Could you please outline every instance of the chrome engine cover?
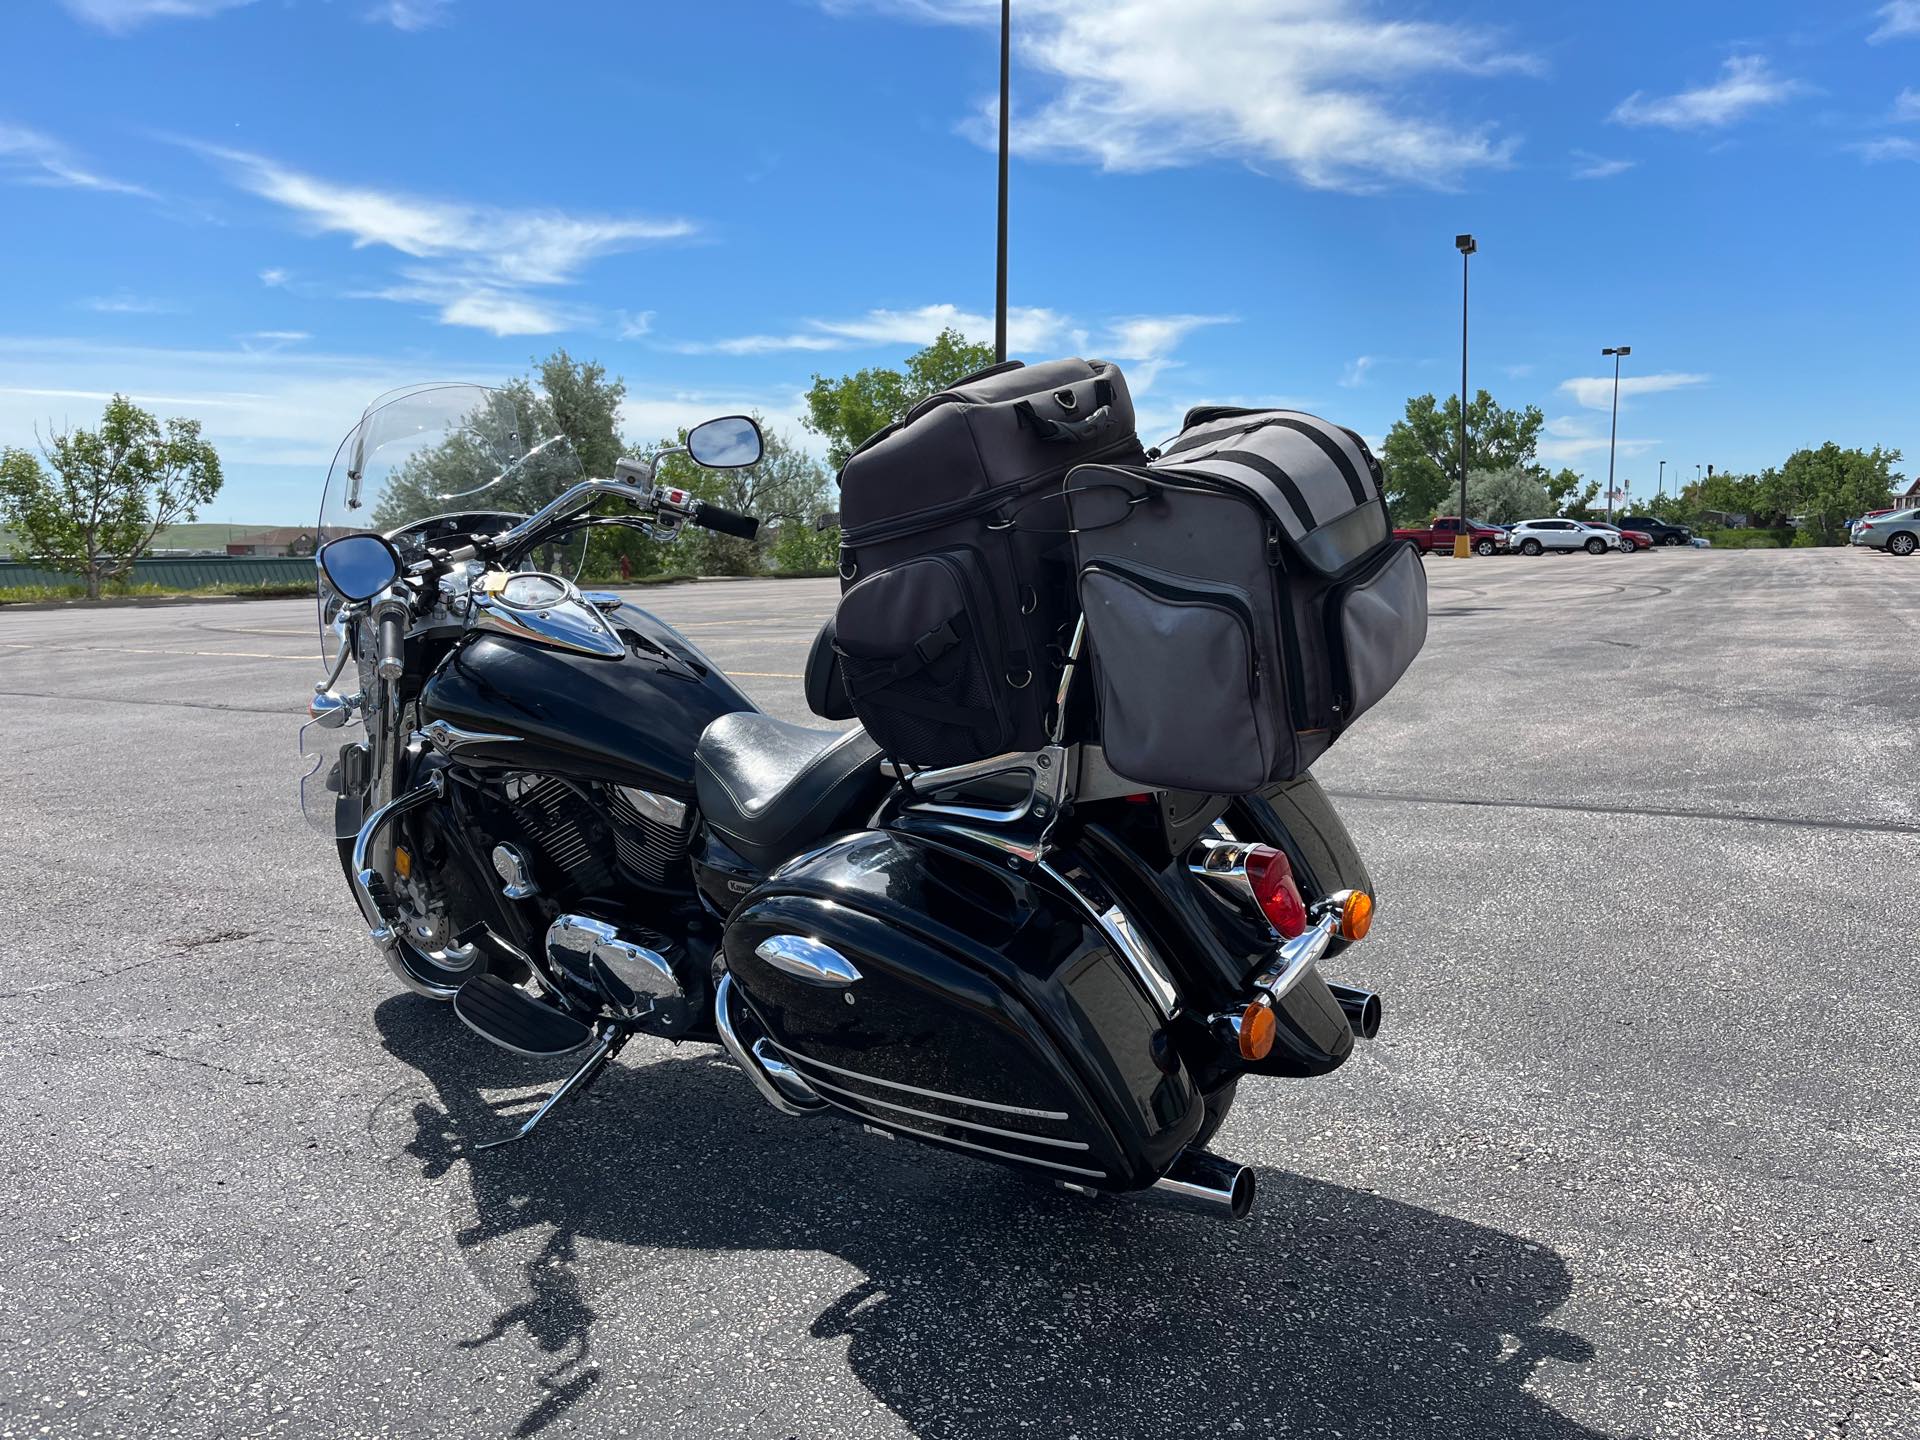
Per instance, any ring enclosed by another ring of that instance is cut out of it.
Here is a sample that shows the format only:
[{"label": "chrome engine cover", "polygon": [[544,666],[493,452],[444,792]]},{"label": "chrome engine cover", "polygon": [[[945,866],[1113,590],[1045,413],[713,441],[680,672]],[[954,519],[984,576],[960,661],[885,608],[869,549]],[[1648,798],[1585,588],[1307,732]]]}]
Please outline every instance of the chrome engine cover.
[{"label": "chrome engine cover", "polygon": [[680,947],[655,932],[632,929],[624,932],[607,922],[582,914],[561,914],[546,931],[545,953],[553,974],[560,980],[565,998],[626,1021],[651,1021],[647,1029],[676,1034],[688,1024],[693,1010],[676,969]]}]

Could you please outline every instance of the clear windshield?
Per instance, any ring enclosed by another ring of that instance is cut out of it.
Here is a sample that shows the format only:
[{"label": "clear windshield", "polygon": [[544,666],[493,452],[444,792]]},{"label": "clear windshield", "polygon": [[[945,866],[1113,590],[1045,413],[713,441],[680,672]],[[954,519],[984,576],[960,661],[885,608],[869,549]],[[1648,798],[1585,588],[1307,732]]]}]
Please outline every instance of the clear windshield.
[{"label": "clear windshield", "polygon": [[532,513],[582,477],[579,461],[564,437],[548,429],[534,393],[460,384],[428,384],[391,392],[374,400],[341,444],[327,479],[319,520],[321,540],[370,529],[398,538],[442,517]]}]

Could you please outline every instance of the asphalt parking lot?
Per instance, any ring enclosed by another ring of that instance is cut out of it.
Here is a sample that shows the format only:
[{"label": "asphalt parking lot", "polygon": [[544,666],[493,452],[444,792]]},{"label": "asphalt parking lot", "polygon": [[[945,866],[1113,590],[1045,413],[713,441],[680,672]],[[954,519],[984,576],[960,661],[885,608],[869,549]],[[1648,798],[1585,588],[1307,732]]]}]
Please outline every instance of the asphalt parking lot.
[{"label": "asphalt parking lot", "polygon": [[[318,667],[309,605],[273,602],[0,614],[5,992],[0,1152],[10,1202],[0,1245],[0,1436],[1145,1437],[1149,1436],[1920,1436],[1920,984],[1919,563],[1858,551],[1665,553],[1431,562],[1433,633],[1412,674],[1320,768],[1369,860],[1383,906],[1374,934],[1339,970],[1386,996],[1388,1025],[1368,1055],[1322,1081],[1249,1084],[1215,1148],[1261,1167],[1261,1210],[1239,1228],[1125,1204],[1090,1206],[945,1155],[771,1112],[712,1051],[646,1042],[532,1144],[472,1155],[556,1075],[474,1042],[445,1009],[399,992],[362,938],[333,855],[295,817],[296,719]],[[804,719],[797,674],[831,581],[683,585],[644,594],[777,714]]]}]

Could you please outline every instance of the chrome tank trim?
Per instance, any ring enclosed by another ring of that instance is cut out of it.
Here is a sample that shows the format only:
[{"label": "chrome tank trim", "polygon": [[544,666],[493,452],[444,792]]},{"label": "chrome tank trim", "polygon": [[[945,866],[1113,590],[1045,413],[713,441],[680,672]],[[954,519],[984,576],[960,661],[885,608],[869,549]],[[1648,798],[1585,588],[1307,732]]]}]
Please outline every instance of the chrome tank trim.
[{"label": "chrome tank trim", "polygon": [[862,978],[857,968],[841,953],[820,941],[797,934],[777,934],[764,939],[755,948],[754,954],[774,967],[806,983],[818,986],[846,986]]},{"label": "chrome tank trim", "polygon": [[536,572],[491,573],[472,594],[472,607],[469,623],[473,628],[506,635],[561,649],[603,658],[622,658],[626,653],[626,643],[599,610],[583,600],[576,586],[559,576],[539,576],[559,586],[560,598],[543,604],[518,604],[506,598],[503,586],[526,579]]},{"label": "chrome tank trim", "polygon": [[731,1014],[733,995],[733,976],[727,974],[722,976],[715,992],[714,1007],[716,1029],[725,1049],[760,1094],[773,1108],[789,1115],[799,1116],[817,1113],[825,1108],[825,1102],[812,1106],[797,1104],[787,1097],[742,1043],[735,1028]]},{"label": "chrome tank trim", "polygon": [[1102,911],[1049,862],[1040,861],[1038,868],[1048,876],[1092,918],[1123,958],[1166,1019],[1173,1019],[1180,1011],[1179,992],[1170,973],[1134,927],[1130,919],[1116,903]]},{"label": "chrome tank trim", "polygon": [[468,730],[455,726],[442,718],[429,723],[416,732],[417,736],[444,754],[451,754],[468,746],[483,744],[506,744],[521,743],[522,737],[516,735]]}]

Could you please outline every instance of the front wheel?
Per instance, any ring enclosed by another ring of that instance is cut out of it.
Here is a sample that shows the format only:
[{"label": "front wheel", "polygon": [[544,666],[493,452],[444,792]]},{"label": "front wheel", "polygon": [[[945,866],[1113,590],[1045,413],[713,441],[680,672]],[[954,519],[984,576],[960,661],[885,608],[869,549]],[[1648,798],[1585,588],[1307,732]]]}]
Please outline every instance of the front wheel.
[{"label": "front wheel", "polygon": [[1489,539],[1482,539],[1475,544],[1475,552],[1479,555],[1485,557],[1494,555],[1497,548],[1495,542]]},{"label": "front wheel", "polygon": [[1586,542],[1585,548],[1589,554],[1597,556],[1605,554],[1609,547],[1605,541],[1595,538]]},{"label": "front wheel", "polygon": [[1521,546],[1521,553],[1526,556],[1536,557],[1543,553],[1543,547],[1540,541],[1531,538],[1524,541]]},{"label": "front wheel", "polygon": [[[386,958],[396,977],[413,992],[438,1000],[450,1000],[465,982],[485,968],[484,957],[470,946],[463,949],[447,944],[439,950],[422,947],[403,937],[394,951],[387,952]],[[341,865],[350,889],[353,885],[352,865],[353,840],[343,839],[336,842]]]}]

